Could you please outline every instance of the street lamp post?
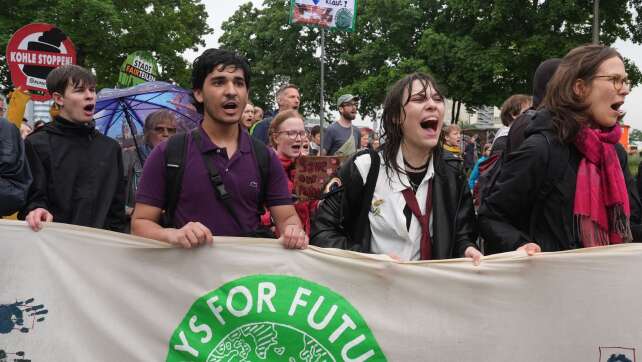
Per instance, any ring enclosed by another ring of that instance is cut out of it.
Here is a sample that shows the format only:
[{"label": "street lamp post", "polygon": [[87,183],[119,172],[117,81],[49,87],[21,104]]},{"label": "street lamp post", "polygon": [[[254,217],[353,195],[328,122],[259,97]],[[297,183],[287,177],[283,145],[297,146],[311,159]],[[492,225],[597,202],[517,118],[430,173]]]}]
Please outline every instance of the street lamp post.
[{"label": "street lamp post", "polygon": [[594,0],[593,29],[593,44],[599,44],[599,31],[600,33],[599,26],[599,0]]}]

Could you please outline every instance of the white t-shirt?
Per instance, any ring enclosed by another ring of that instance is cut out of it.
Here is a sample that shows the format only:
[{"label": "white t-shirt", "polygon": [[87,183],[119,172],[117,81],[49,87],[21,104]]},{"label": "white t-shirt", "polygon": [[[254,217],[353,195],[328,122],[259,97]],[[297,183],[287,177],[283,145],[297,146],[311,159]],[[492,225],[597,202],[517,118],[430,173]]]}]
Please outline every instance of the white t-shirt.
[{"label": "white t-shirt", "polygon": [[[379,254],[393,254],[405,261],[420,259],[421,226],[419,220],[412,214],[410,228],[406,228],[406,217],[403,211],[407,204],[401,192],[410,185],[406,175],[400,175],[393,171],[391,173],[392,179],[388,178],[382,156],[380,158],[381,165],[371,204],[369,215],[370,226],[372,234],[371,243],[371,252]],[[434,157],[432,157],[425,175],[415,194],[421,211],[425,215],[425,203],[430,179],[434,177]],[[367,154],[355,158],[355,165],[359,171],[365,185],[372,158]],[[405,170],[402,152],[400,148],[397,155],[397,163]],[[433,235],[433,216],[431,212],[429,223],[430,234]]]}]

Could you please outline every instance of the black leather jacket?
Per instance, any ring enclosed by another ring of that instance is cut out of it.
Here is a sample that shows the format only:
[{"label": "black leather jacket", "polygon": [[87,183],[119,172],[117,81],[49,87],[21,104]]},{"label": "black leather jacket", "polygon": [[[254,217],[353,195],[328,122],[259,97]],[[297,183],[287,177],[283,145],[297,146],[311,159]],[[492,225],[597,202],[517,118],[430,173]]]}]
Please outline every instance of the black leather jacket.
[{"label": "black leather jacket", "polygon": [[[337,248],[368,253],[371,252],[371,231],[368,217],[375,185],[369,187],[370,175],[365,185],[354,163],[355,158],[367,152],[376,160],[380,158],[374,151],[364,150],[351,157],[337,172],[343,186],[330,194],[321,202],[312,222],[311,245]],[[461,160],[445,161],[440,154],[435,154],[435,172],[432,195],[433,199],[433,218],[432,253],[433,259],[442,259],[462,257],[467,247],[471,246],[476,247],[476,220],[471,195],[465,175],[462,170]],[[376,167],[372,166],[370,170],[373,174]],[[385,172],[382,168],[380,172]]]}]

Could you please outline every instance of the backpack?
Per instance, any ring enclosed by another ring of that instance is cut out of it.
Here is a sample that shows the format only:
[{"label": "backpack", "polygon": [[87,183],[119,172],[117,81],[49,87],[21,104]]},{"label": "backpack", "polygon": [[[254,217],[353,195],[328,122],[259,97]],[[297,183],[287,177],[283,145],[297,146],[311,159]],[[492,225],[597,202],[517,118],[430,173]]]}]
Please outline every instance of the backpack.
[{"label": "backpack", "polygon": [[[161,225],[164,227],[174,227],[173,220],[174,215],[182,187],[185,161],[185,157],[187,146],[188,133],[183,133],[172,136],[167,142],[167,146],[164,153],[166,174],[165,181],[165,204],[164,211],[161,218]],[[267,146],[250,136],[253,153],[257,161],[261,179],[258,197],[258,214],[261,215],[266,211],[263,206],[265,200],[267,179],[269,178],[269,155]],[[200,132],[196,129],[191,132]]]},{"label": "backpack", "polygon": [[[546,182],[540,190],[538,200],[545,198],[552,190],[555,184],[560,181],[564,174],[570,157],[568,149],[563,146],[560,142],[554,140],[555,135],[548,130],[544,130],[529,136],[530,137],[539,134],[543,135],[550,146],[548,151],[550,151],[547,166],[547,173],[548,177]],[[484,199],[492,190],[501,171],[503,163],[506,162],[508,152],[504,153],[503,151],[493,154],[479,165],[479,177],[473,189],[473,201],[476,208],[480,207]],[[539,112],[533,110],[529,110],[524,114],[531,118],[535,118]]]}]

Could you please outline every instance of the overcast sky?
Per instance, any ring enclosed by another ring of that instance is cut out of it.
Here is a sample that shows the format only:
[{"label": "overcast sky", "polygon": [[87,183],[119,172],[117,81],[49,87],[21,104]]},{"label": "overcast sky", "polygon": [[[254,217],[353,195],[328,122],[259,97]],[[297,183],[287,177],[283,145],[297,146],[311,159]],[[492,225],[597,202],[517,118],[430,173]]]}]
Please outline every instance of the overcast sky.
[{"label": "overcast sky", "polygon": [[[208,24],[214,30],[213,34],[208,35],[205,39],[207,45],[203,49],[217,46],[217,40],[222,35],[221,24],[228,18],[244,3],[251,2],[256,6],[261,6],[263,0],[204,0],[208,14]],[[642,86],[637,86],[627,98],[623,108],[627,111],[627,115],[625,119],[625,123],[642,130]],[[642,68],[642,45],[634,44],[629,41],[625,42],[619,41],[612,45],[619,50],[623,56],[628,58],[635,62],[638,67]],[[202,49],[197,52],[188,51],[184,55],[189,61],[193,60]]]}]

